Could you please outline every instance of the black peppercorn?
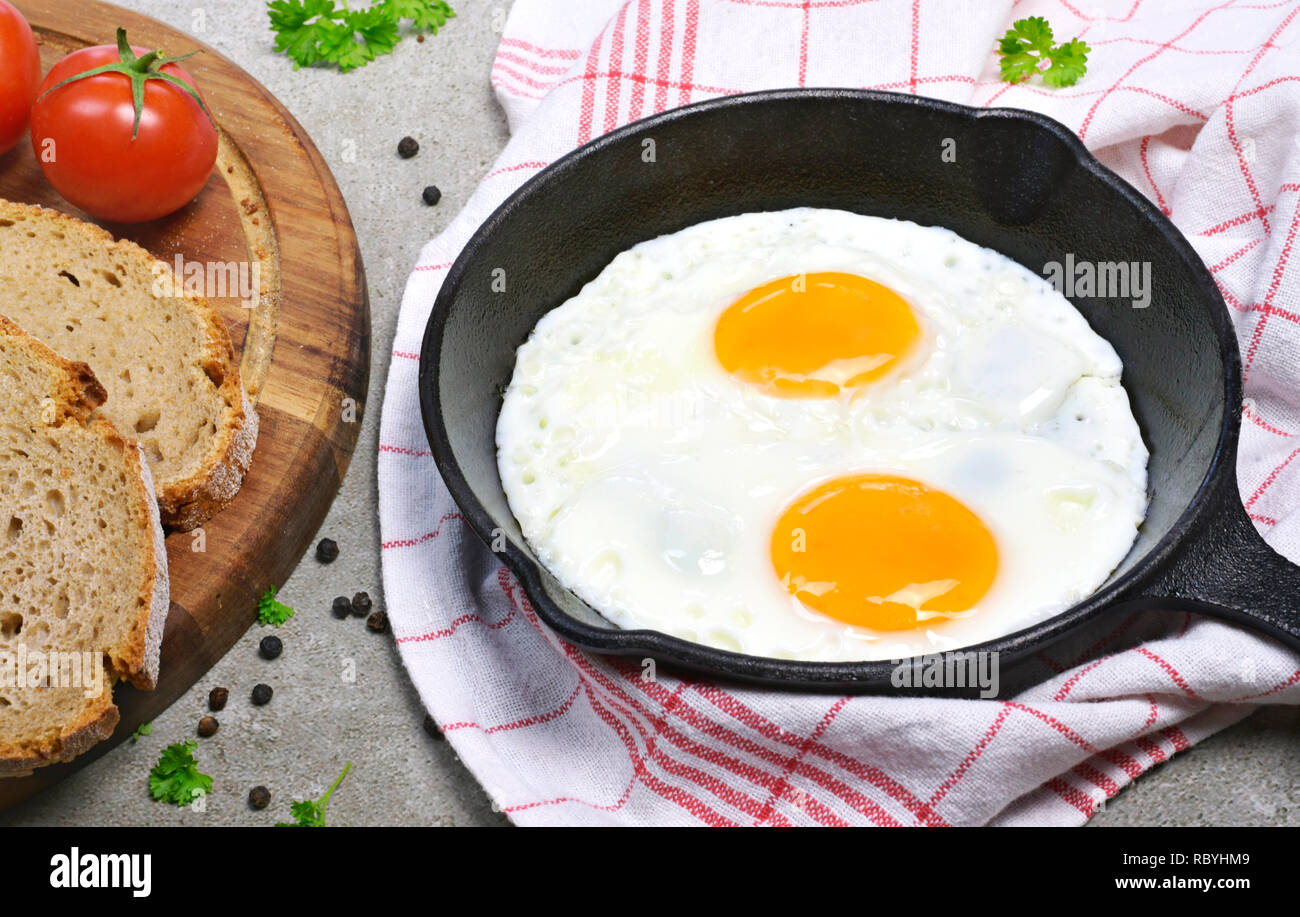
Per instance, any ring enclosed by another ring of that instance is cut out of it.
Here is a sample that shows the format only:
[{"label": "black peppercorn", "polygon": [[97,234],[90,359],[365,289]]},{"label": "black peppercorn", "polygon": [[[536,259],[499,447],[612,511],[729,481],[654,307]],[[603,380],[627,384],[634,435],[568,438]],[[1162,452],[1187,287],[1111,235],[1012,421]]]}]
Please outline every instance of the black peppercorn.
[{"label": "black peppercorn", "polygon": [[205,738],[210,737],[216,733],[219,727],[217,719],[211,716],[203,716],[198,723],[198,734]]},{"label": "black peppercorn", "polygon": [[367,618],[367,627],[372,631],[379,633],[385,632],[388,628],[388,619],[386,614],[382,611],[376,611]]},{"label": "black peppercorn", "polygon": [[335,617],[341,619],[345,618],[350,614],[354,612],[354,606],[350,600],[342,595],[333,599],[332,606],[332,612]]},{"label": "black peppercorn", "polygon": [[212,711],[219,711],[223,709],[227,702],[229,695],[228,689],[221,687],[214,687],[209,694],[209,706]]},{"label": "black peppercorn", "polygon": [[269,804],[271,800],[271,795],[269,790],[264,786],[260,785],[254,787],[249,791],[248,802],[251,807],[258,810],[265,809]]},{"label": "black peppercorn", "polygon": [[275,659],[282,653],[283,647],[282,641],[276,636],[270,635],[263,638],[259,644],[259,653],[264,659],[271,660]]},{"label": "black peppercorn", "polygon": [[422,193],[422,198],[425,204],[432,206],[436,205],[440,201],[442,194],[440,190],[436,186],[430,185],[425,188]]},{"label": "black peppercorn", "polygon": [[319,562],[327,564],[332,562],[339,556],[339,549],[337,544],[334,540],[327,538],[323,538],[318,544],[316,548],[316,557]]},{"label": "black peppercorn", "polygon": [[371,612],[373,605],[372,601],[368,593],[363,591],[355,594],[351,601],[352,614],[357,617],[365,617]]},{"label": "black peppercorn", "polygon": [[402,138],[397,147],[399,156],[404,159],[409,159],[415,156],[419,151],[419,144],[414,138],[407,136]]},{"label": "black peppercorn", "polygon": [[267,705],[273,697],[273,690],[268,684],[260,683],[253,688],[251,695],[251,700],[254,705],[259,706]]},{"label": "black peppercorn", "polygon": [[445,736],[431,715],[426,715],[423,726],[427,734],[436,740],[444,740]]}]

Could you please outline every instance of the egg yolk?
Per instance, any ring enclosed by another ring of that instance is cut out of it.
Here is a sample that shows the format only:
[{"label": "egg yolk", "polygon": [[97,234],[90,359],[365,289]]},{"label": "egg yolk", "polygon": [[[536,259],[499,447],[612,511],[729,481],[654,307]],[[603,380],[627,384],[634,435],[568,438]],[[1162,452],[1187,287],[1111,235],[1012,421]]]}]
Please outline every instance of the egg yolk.
[{"label": "egg yolk", "polygon": [[716,355],[724,368],[734,376],[772,395],[788,397],[831,397],[846,389],[859,388],[887,374],[915,347],[922,333],[909,303],[888,287],[852,273],[825,272],[790,276],[753,289],[727,308],[716,325],[714,339]]},{"label": "egg yolk", "polygon": [[868,474],[835,479],[800,496],[786,509],[772,533],[771,550],[775,571],[789,592],[807,607],[844,623],[882,631],[898,631],[943,622],[943,613],[966,611],[976,604],[992,584],[999,562],[994,538],[980,518],[953,497],[913,480],[894,476]]}]

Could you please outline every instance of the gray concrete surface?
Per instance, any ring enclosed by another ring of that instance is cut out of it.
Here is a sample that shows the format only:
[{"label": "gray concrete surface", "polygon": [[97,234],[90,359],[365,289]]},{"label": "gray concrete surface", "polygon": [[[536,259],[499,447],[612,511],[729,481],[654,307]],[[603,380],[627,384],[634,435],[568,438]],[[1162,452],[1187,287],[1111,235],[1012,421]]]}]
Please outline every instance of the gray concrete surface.
[{"label": "gray concrete surface", "polygon": [[[368,271],[375,332],[370,402],[354,463],[321,533],[341,543],[340,560],[325,568],[308,556],[280,592],[299,615],[281,631],[287,650],[272,668],[256,656],[259,628],[253,628],[211,672],[155,722],[151,737],[125,743],[62,784],[0,818],[5,825],[267,825],[287,817],[290,800],[318,796],[349,760],[354,769],[329,806],[331,824],[505,825],[446,742],[432,740],[422,729],[424,714],[390,637],[370,634],[358,618],[339,622],[328,613],[332,597],[367,589],[382,608],[375,493],[377,431],[394,325],[406,276],[423,242],[441,230],[470,195],[507,138],[504,121],[487,81],[497,36],[492,32],[494,12],[507,3],[459,0],[460,17],[428,42],[403,41],[395,53],[347,76],[324,70],[293,71],[287,59],[273,53],[262,0],[215,0],[187,4],[168,0],[120,0],[121,4],[193,33],[242,65],[286,104],[319,145],[350,206]],[[1265,710],[1165,764],[1122,793],[1093,821],[1098,825],[1300,824],[1300,709]],[[200,742],[199,759],[216,781],[204,811],[181,810],[149,799],[146,776],[162,746],[193,735],[210,687],[228,686],[232,696],[217,736]],[[261,813],[245,805],[247,790],[258,783],[271,788],[273,804]],[[399,161],[393,151],[404,134],[416,136],[423,149],[413,161]],[[277,689],[269,707],[252,708],[247,694],[259,680]],[[430,209],[420,201],[421,189],[432,182],[445,192],[441,204]],[[338,675],[347,660],[355,660],[357,681],[349,686]]]}]

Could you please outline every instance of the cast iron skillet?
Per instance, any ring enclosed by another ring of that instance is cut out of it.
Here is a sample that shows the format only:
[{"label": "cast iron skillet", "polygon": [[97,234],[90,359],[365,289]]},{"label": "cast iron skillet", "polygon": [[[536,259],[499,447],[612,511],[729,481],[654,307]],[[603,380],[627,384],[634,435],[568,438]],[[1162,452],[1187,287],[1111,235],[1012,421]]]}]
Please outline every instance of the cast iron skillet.
[{"label": "cast iron skillet", "polygon": [[653,658],[702,673],[790,688],[849,691],[888,683],[892,662],[827,663],[775,660],[717,650],[652,631],[616,629],[560,584],[532,557],[507,506],[495,463],[494,435],[501,394],[512,375],[515,351],[542,315],[575,294],[620,252],[641,241],[721,216],[802,206],[829,207],[947,227],[1038,272],[1071,252],[1077,260],[1151,262],[1152,304],[1139,310],[1128,300],[1074,297],[1073,302],[1123,358],[1125,384],[1150,449],[1150,510],[1135,545],[1112,577],[1093,596],[1045,622],[972,649],[1000,652],[1002,662],[1013,661],[1116,609],[1143,605],[1228,618],[1300,648],[1300,570],[1267,547],[1248,520],[1237,491],[1235,465],[1242,398],[1238,347],[1219,292],[1201,261],[1178,230],[1138,192],[1094,159],[1070,130],[1047,117],[1020,110],[980,110],[934,100],[865,90],[771,90],[713,100],[650,117],[610,133],[559,160],[519,189],[481,226],[452,267],[434,305],[422,347],[419,382],[423,418],[436,463],[468,524],[486,541],[504,534],[503,560],[520,579],[539,616],[565,639],[588,650]]}]

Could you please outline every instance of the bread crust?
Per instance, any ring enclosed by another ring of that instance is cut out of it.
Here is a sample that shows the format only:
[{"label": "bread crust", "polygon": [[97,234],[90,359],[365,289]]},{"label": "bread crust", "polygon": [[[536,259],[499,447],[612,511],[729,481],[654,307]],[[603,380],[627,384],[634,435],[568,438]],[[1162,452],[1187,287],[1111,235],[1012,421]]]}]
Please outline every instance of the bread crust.
[{"label": "bread crust", "polygon": [[106,400],[105,390],[85,363],[66,360],[4,316],[0,314],[0,337],[11,337],[30,348],[38,358],[53,366],[62,378],[57,391],[55,424],[78,423],[122,452],[124,459],[138,472],[130,478],[136,483],[136,499],[132,513],[137,523],[132,532],[138,556],[149,558],[149,571],[141,587],[142,611],[133,623],[127,643],[105,659],[105,689],[73,722],[62,725],[58,733],[19,743],[0,741],[0,777],[28,775],[34,767],[69,760],[111,735],[120,717],[112,701],[112,689],[117,680],[125,679],[140,689],[153,689],[158,679],[161,642],[170,605],[168,568],[163,534],[149,467],[139,443],[123,437],[111,423],[93,413]]},{"label": "bread crust", "polygon": [[20,744],[0,742],[0,778],[30,776],[36,767],[72,760],[111,736],[120,720],[120,712],[112,701],[111,685],[106,685],[96,704],[87,707],[77,719],[66,725],[56,734]]},{"label": "bread crust", "polygon": [[178,292],[174,298],[184,301],[203,324],[207,346],[199,358],[210,376],[219,375],[218,391],[225,404],[224,422],[208,445],[205,461],[189,476],[160,483],[157,488],[160,517],[164,525],[183,531],[193,530],[233,501],[251,464],[259,427],[257,415],[242,385],[238,363],[225,323],[211,303],[178,285],[170,266],[154,258],[149,252],[130,240],[119,240],[103,228],[41,206],[11,202],[0,198],[0,216],[50,221],[63,233],[102,247],[168,284],[168,288]]},{"label": "bread crust", "polygon": [[127,680],[138,689],[151,690],[156,686],[160,665],[161,643],[167,615],[170,609],[170,588],[164,532],[161,525],[151,472],[141,446],[133,440],[124,440],[107,421],[97,418],[91,422],[96,429],[106,428],[104,435],[116,436],[126,454],[137,468],[141,504],[148,517],[150,537],[141,536],[139,550],[153,558],[152,580],[147,589],[149,597],[148,614],[143,623],[137,622],[130,641],[117,660],[110,660],[111,667],[116,675]]},{"label": "bread crust", "polygon": [[193,530],[225,508],[236,496],[250,467],[260,428],[260,419],[240,384],[241,410],[240,421],[236,426],[220,431],[217,441],[220,457],[205,474],[192,476],[159,496],[159,508],[164,524],[183,532]]},{"label": "bread crust", "polygon": [[107,401],[107,392],[86,363],[63,358],[4,315],[0,313],[0,336],[13,337],[25,342],[40,354],[42,358],[55,367],[64,377],[58,392],[59,398],[55,404],[56,412],[53,419],[56,424],[71,419],[83,424],[90,420],[95,410]]}]

